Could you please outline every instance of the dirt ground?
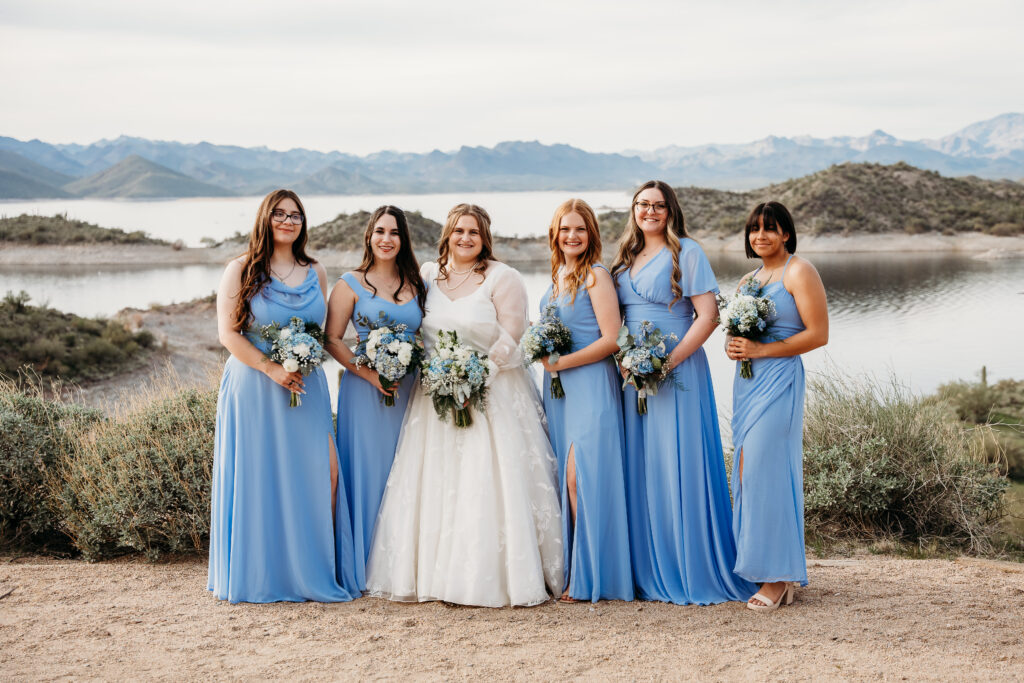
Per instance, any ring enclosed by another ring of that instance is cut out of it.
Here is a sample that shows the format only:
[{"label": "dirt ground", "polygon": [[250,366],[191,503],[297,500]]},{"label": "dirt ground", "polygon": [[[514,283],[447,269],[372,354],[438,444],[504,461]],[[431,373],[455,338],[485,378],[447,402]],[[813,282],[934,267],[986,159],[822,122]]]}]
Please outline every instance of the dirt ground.
[{"label": "dirt ground", "polygon": [[810,585],[798,591],[795,604],[770,614],[752,613],[737,603],[705,607],[615,602],[498,609],[457,607],[439,603],[397,604],[369,597],[342,604],[231,605],[214,599],[206,590],[206,560],[199,558],[152,565],[135,559],[95,564],[35,557],[0,559],[0,674],[5,680],[106,679],[351,679],[567,679],[925,679],[1024,680],[1024,565],[980,560],[916,560],[869,556],[809,561]]}]

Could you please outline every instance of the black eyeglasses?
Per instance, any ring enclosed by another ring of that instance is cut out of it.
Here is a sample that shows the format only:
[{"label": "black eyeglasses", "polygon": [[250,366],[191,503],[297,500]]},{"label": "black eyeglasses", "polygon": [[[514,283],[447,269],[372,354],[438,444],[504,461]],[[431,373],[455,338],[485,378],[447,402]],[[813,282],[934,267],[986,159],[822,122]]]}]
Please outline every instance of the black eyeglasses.
[{"label": "black eyeglasses", "polygon": [[303,221],[303,217],[301,213],[287,214],[284,210],[276,209],[271,212],[272,221],[280,223],[287,221],[294,225],[301,225]]},{"label": "black eyeglasses", "polygon": [[651,203],[643,200],[635,203],[634,206],[642,212],[650,210],[656,213],[662,213],[667,211],[667,205],[663,202]]}]

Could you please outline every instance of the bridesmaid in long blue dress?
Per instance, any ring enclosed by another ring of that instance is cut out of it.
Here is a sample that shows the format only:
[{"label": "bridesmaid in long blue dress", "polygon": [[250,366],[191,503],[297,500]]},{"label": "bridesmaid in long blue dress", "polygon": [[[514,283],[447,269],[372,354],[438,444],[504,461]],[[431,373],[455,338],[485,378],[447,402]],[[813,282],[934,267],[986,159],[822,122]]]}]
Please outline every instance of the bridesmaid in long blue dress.
[{"label": "bridesmaid in long blue dress", "polygon": [[657,394],[647,399],[648,412],[641,416],[637,410],[637,392],[630,386],[624,393],[626,457],[626,487],[634,579],[639,597],[679,604],[705,604],[744,600],[755,592],[754,586],[733,573],[736,551],[731,532],[731,511],[716,406],[707,360],[702,346],[715,327],[717,283],[707,258],[696,242],[686,236],[683,215],[674,191],[662,181],[649,181],[637,191],[612,271],[627,325],[634,334],[645,319],[666,333],[675,334],[679,342],[668,342],[668,363],[673,372]]},{"label": "bridesmaid in long blue dress", "polygon": [[[556,211],[549,230],[549,242],[552,252],[552,285],[541,300],[541,311],[550,303],[556,304],[558,317],[572,331],[572,350],[553,363],[544,358],[545,376],[544,405],[549,424],[550,442],[558,460],[563,522],[563,540],[566,580],[561,600],[565,601],[613,599],[630,600],[634,598],[623,475],[623,440],[621,402],[618,376],[612,355],[617,349],[616,338],[621,321],[614,284],[605,267],[600,264],[601,244],[597,220],[590,206],[575,198],[562,204]],[[553,399],[550,390],[552,371],[562,380],[565,398]]]},{"label": "bridesmaid in long blue dress", "polygon": [[[360,591],[365,590],[365,566],[371,544],[375,522],[394,456],[405,411],[414,387],[416,371],[407,374],[396,387],[384,389],[375,370],[352,364],[353,352],[341,341],[350,320],[362,339],[370,330],[357,322],[357,315],[376,323],[381,312],[394,324],[405,323],[413,333],[419,329],[425,303],[426,292],[413,251],[406,216],[400,208],[382,205],[371,214],[364,235],[363,261],[357,269],[342,276],[330,296],[326,330],[329,351],[346,369],[339,386],[337,410],[337,441],[343,483],[347,491],[354,538],[356,583]],[[384,406],[384,396],[393,396],[394,406]]]},{"label": "bridesmaid in long blue dress", "polygon": [[825,291],[818,273],[809,262],[794,255],[798,238],[790,212],[778,201],[759,204],[750,214],[745,227],[745,247],[748,258],[760,258],[763,264],[740,282],[755,278],[764,285],[764,293],[775,302],[776,316],[766,336],[756,341],[730,337],[726,353],[734,360],[752,359],[753,378],[742,379],[738,363],[734,380],[732,429],[736,462],[733,472],[734,511],[733,530],[737,545],[736,573],[748,580],[762,584],[759,592],[748,600],[748,608],[767,611],[792,602],[792,581],[807,585],[804,539],[802,460],[802,434],[805,382],[801,354],[824,345],[828,339],[828,315]]},{"label": "bridesmaid in long blue dress", "polygon": [[[261,204],[246,254],[228,263],[217,298],[219,338],[231,354],[225,366],[218,398],[213,473],[208,588],[217,598],[235,602],[313,601],[332,602],[351,600],[356,593],[350,523],[344,489],[337,486],[337,463],[331,420],[330,399],[323,371],[319,368],[305,377],[265,358],[269,345],[250,334],[270,322],[285,324],[294,316],[320,324],[324,321],[326,276],[323,267],[305,253],[306,217],[299,198],[289,190],[277,190],[267,195]],[[289,407],[290,392],[302,394],[300,406]]]}]

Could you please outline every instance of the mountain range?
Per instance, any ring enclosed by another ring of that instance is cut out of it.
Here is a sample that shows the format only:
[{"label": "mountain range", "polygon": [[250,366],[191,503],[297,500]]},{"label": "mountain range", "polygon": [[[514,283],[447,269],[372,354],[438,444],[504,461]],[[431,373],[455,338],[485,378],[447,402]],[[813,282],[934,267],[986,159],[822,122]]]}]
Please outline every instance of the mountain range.
[{"label": "mountain range", "polygon": [[302,149],[284,151],[202,143],[190,144],[123,136],[86,145],[25,141],[0,136],[0,199],[63,197],[107,197],[146,198],[243,195],[259,195],[277,187],[291,187],[301,194],[360,194],[477,191],[624,189],[656,176],[672,184],[743,190],[810,174],[843,162],[905,163],[951,176],[971,175],[994,179],[1024,179],[1024,113],[1009,113],[968,126],[939,139],[904,141],[879,130],[862,137],[769,137],[747,144],[668,146],[649,151],[595,154],[565,144],[545,145],[538,142],[503,142],[493,147],[464,147],[449,152],[407,153],[384,151],[364,156]]}]

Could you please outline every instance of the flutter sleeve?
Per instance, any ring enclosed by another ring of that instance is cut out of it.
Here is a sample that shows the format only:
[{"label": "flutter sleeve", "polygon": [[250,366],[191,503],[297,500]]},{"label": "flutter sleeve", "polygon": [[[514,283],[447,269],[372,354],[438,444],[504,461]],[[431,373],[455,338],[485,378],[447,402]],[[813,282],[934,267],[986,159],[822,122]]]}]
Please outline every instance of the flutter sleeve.
[{"label": "flutter sleeve", "polygon": [[690,297],[709,292],[718,293],[719,289],[716,278],[706,255],[698,244],[690,239],[684,239],[681,244],[680,261],[681,277],[679,283],[682,289],[683,296]]},{"label": "flutter sleeve", "polygon": [[505,267],[493,274],[494,280],[491,290],[491,300],[496,312],[499,331],[498,336],[487,351],[489,359],[497,365],[500,371],[523,364],[523,358],[519,348],[519,341],[528,326],[528,297],[524,279],[520,273],[511,267]]}]

